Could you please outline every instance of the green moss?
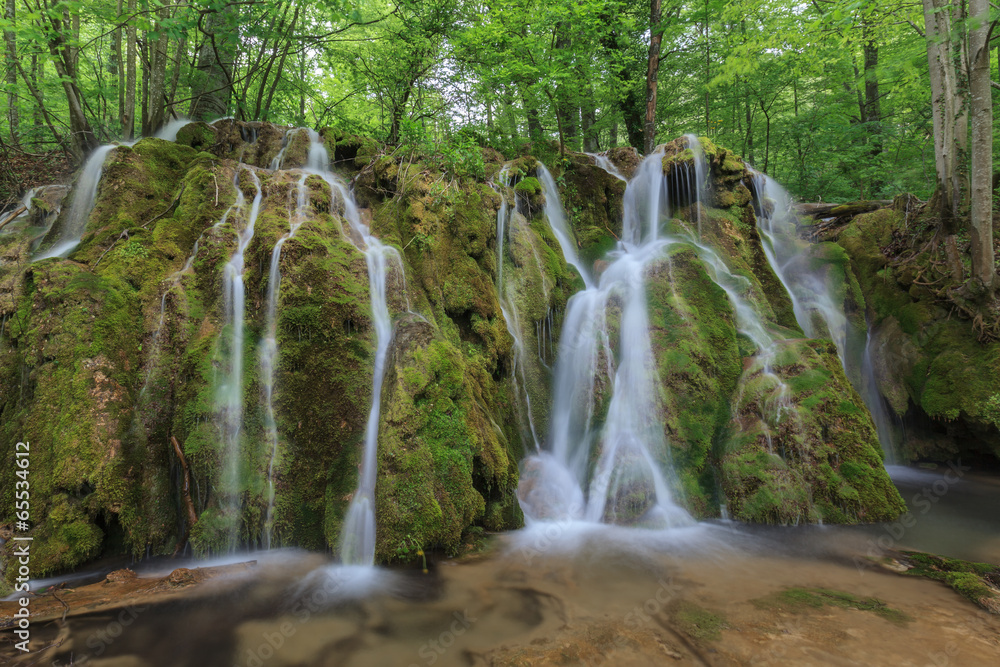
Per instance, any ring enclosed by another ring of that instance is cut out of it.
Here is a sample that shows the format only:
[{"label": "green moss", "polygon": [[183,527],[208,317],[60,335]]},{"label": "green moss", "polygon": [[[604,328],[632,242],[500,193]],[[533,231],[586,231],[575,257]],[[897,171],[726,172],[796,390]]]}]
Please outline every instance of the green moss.
[{"label": "green moss", "polygon": [[685,600],[679,600],[668,607],[672,625],[684,634],[698,642],[714,641],[721,638],[721,630],[729,628],[725,618],[721,615],[710,611],[692,602]]},{"label": "green moss", "polygon": [[995,614],[1000,607],[1000,589],[996,586],[1000,580],[1000,567],[992,564],[966,561],[922,552],[910,551],[902,551],[905,560],[911,567],[904,574],[924,577],[943,582],[965,598],[977,605]]},{"label": "green moss", "polygon": [[820,588],[790,588],[762,598],[752,600],[753,604],[763,609],[777,610],[801,614],[803,611],[819,609],[825,606],[830,606],[871,612],[897,625],[904,626],[914,619],[906,613],[891,607],[876,598],[859,598],[847,592]]}]

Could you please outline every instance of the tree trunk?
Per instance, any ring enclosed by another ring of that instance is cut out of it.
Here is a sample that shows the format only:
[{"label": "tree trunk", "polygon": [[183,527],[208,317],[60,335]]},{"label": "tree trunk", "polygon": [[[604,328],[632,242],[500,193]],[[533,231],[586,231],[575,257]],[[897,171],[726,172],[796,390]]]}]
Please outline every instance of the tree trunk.
[{"label": "tree trunk", "polygon": [[966,144],[967,117],[964,110],[965,104],[964,94],[959,91],[956,83],[957,73],[953,64],[954,46],[951,36],[951,15],[946,3],[950,0],[923,0],[929,70],[936,163],[937,185],[934,199],[936,211],[940,215],[942,231],[951,236],[957,231],[958,212],[961,200],[961,178],[959,168],[960,153]]},{"label": "tree trunk", "polygon": [[[169,38],[164,34],[160,34],[158,38],[152,42],[149,56],[151,60],[149,79],[149,91],[147,101],[149,106],[147,122],[144,126],[144,136],[154,135],[165,123],[166,72],[168,57]],[[170,18],[168,9],[163,8],[158,11],[157,29],[161,26],[162,22]]]},{"label": "tree trunk", "polygon": [[[136,47],[137,37],[135,23],[130,20],[126,27],[126,78],[124,107],[122,116],[123,138],[130,141],[134,138],[135,120],[137,74],[136,69]],[[130,16],[135,12],[137,0],[128,0],[128,12]]]},{"label": "tree trunk", "polygon": [[971,218],[970,222],[972,278],[980,282],[990,295],[994,292],[997,282],[993,244],[993,232],[992,169],[993,165],[992,136],[993,120],[990,61],[990,35],[992,28],[989,19],[989,0],[969,0],[969,13],[973,22],[969,37],[971,122],[972,130],[971,153]]},{"label": "tree trunk", "polygon": [[122,42],[123,34],[120,24],[123,17],[123,0],[117,0],[117,19],[119,26],[114,30],[113,37],[113,54],[115,69],[118,111],[117,115],[120,123],[125,115],[125,66],[123,58]]},{"label": "tree trunk", "polygon": [[529,138],[534,143],[541,141],[543,132],[537,109],[532,103],[529,97],[526,86],[519,86],[522,99],[522,104],[526,116]]},{"label": "tree trunk", "polygon": [[205,38],[199,51],[192,93],[192,101],[188,116],[193,120],[207,121],[226,115],[233,91],[232,78],[232,69],[236,51],[235,28],[235,8],[227,4],[221,11],[209,13],[206,17],[203,31]]},{"label": "tree trunk", "polygon": [[[12,29],[4,33],[8,61],[6,75],[6,81],[8,88],[8,118],[11,140],[11,144],[19,145],[19,117],[18,102],[16,90],[17,86],[17,70],[15,62],[17,58],[16,31]],[[12,27],[16,24],[16,0],[6,0],[5,9],[5,18],[12,23]]]},{"label": "tree trunk", "polygon": [[659,60],[662,38],[661,13],[661,0],[650,0],[650,42],[646,82],[646,107],[644,127],[644,150],[647,154],[651,153],[655,145],[655,132],[657,91]]}]

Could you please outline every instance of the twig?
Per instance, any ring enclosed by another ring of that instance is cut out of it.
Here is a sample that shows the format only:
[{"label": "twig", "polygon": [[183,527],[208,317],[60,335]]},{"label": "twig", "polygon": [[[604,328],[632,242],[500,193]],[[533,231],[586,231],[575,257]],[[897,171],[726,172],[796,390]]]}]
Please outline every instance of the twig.
[{"label": "twig", "polygon": [[124,229],[120,235],[102,254],[94,265],[95,269],[106,254],[116,245],[117,241],[123,238],[129,238],[129,229]]},{"label": "twig", "polygon": [[[177,195],[165,211],[142,225],[141,228],[145,229],[150,224],[161,219],[176,209],[179,204],[180,199],[186,187],[185,183],[181,188]],[[217,204],[217,195],[216,197],[216,206]]]}]

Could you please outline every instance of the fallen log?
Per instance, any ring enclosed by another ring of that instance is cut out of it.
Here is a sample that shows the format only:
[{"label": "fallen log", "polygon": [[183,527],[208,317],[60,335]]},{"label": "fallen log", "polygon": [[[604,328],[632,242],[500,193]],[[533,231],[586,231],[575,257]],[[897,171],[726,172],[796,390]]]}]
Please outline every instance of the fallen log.
[{"label": "fallen log", "polygon": [[893,200],[865,200],[845,203],[801,203],[794,206],[797,213],[815,219],[847,217],[851,217],[891,206]]},{"label": "fallen log", "polygon": [[27,210],[25,206],[21,204],[21,206],[14,210],[6,217],[0,222],[0,230],[4,227],[9,223],[18,217],[19,215]]}]

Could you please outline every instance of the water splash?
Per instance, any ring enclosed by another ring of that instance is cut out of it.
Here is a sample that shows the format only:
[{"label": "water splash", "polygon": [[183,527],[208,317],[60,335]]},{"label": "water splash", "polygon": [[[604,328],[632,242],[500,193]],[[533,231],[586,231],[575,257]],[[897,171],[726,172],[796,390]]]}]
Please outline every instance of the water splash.
[{"label": "water splash", "polygon": [[54,257],[65,257],[80,243],[96,199],[105,161],[116,145],[105,145],[96,149],[86,161],[76,184],[72,202],[65,218],[60,235],[49,248],[34,258],[33,262]]}]

